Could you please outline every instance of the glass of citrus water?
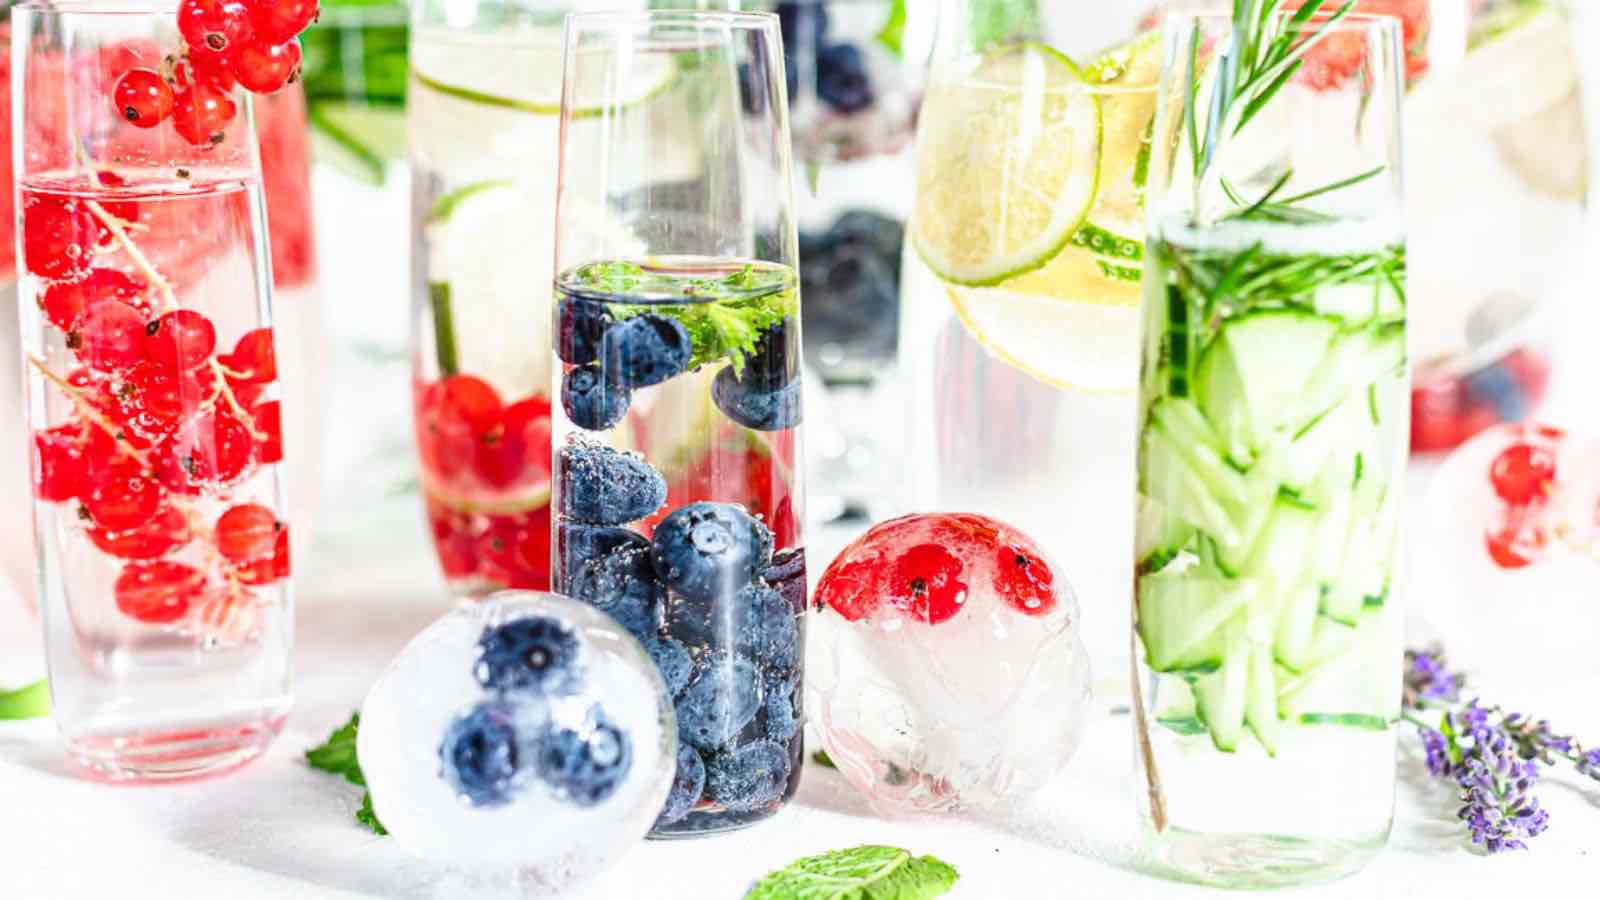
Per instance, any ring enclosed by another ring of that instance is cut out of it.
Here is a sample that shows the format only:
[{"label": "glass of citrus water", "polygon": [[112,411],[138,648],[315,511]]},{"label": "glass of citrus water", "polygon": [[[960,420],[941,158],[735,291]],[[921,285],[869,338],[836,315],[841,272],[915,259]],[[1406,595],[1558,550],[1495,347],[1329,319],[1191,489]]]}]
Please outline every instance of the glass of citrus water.
[{"label": "glass of citrus water", "polygon": [[1116,692],[1127,653],[1128,573],[1133,561],[1133,472],[1144,185],[1160,64],[1158,40],[1152,36],[1073,58],[1051,45],[989,28],[980,3],[945,17],[920,120],[916,201],[904,263],[900,348],[906,449],[901,506],[907,511],[973,511],[995,516],[1031,535],[1067,568],[1084,603],[1084,634],[1107,691]]}]

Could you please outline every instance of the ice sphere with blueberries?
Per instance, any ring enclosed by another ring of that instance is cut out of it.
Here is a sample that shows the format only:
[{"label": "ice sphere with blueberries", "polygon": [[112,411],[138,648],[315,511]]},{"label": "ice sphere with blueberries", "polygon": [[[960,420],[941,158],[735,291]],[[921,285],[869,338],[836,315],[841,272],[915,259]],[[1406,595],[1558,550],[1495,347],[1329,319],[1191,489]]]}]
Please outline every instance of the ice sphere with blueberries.
[{"label": "ice sphere with blueberries", "polygon": [[[1427,617],[1443,632],[1454,658],[1498,681],[1600,672],[1591,650],[1600,639],[1600,604],[1596,603],[1594,586],[1600,582],[1600,438],[1544,425],[1524,424],[1492,427],[1458,449],[1431,478],[1418,540],[1415,578],[1421,583],[1443,586],[1421,598]],[[1540,663],[1495,671],[1505,657],[1505,645],[1540,646]]]},{"label": "ice sphere with blueberries", "polygon": [[1001,522],[974,513],[912,516],[881,523],[846,548],[825,571],[817,585],[808,699],[825,748],[839,770],[884,814],[1005,809],[1050,782],[1075,755],[1090,702],[1090,670],[1078,630],[1078,607],[1072,588],[1031,539]]},{"label": "ice sphere with blueberries", "polygon": [[416,636],[374,685],[362,706],[357,753],[379,817],[395,840],[422,857],[479,872],[508,873],[522,885],[559,890],[603,869],[648,832],[666,800],[677,767],[671,705],[652,660],[640,645],[610,618],[587,605],[548,593],[502,592],[480,604],[456,609]]}]

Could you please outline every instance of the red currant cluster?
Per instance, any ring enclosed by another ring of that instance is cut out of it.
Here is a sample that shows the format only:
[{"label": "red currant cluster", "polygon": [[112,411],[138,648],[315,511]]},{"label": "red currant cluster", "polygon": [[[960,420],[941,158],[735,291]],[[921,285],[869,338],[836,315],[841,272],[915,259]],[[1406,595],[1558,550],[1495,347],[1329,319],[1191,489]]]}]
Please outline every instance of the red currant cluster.
[{"label": "red currant cluster", "polygon": [[148,624],[178,622],[196,608],[208,633],[227,633],[256,602],[250,588],[280,581],[289,575],[288,531],[270,508],[233,498],[233,488],[250,480],[259,467],[283,460],[280,405],[266,395],[278,377],[271,329],[248,331],[227,351],[219,352],[215,324],[199,311],[179,308],[169,284],[148,264],[131,273],[102,263],[97,252],[114,237],[138,260],[127,231],[139,217],[139,200],[87,201],[75,197],[24,192],[23,216],[25,268],[44,283],[36,295],[45,321],[59,333],[76,366],[63,375],[35,356],[30,361],[70,402],[71,413],[63,423],[35,434],[37,496],[48,503],[78,503],[78,514],[91,544],[123,565],[113,590],[120,611]]},{"label": "red currant cluster", "polygon": [[1489,554],[1496,565],[1506,569],[1524,568],[1538,561],[1544,554],[1551,541],[1550,529],[1546,526],[1544,513],[1556,486],[1558,449],[1566,434],[1559,428],[1541,427],[1523,429],[1523,438],[1502,451],[1491,464],[1489,475],[1494,492],[1502,504],[1499,521],[1487,530],[1486,541]]},{"label": "red currant cluster", "polygon": [[271,94],[297,79],[303,54],[298,36],[319,16],[319,0],[182,0],[177,11],[178,26],[187,47],[180,57],[169,57],[162,71],[137,67],[122,74],[114,87],[114,102],[123,119],[140,128],[152,128],[170,118],[177,133],[192,145],[201,146],[222,143],[226,126],[237,116],[237,107],[230,95],[235,83],[254,93]]},{"label": "red currant cluster", "polygon": [[506,406],[493,386],[473,375],[457,374],[417,387],[415,424],[429,520],[441,566],[451,580],[475,580],[491,586],[547,590],[550,578],[550,519],[551,403],[537,394]]}]

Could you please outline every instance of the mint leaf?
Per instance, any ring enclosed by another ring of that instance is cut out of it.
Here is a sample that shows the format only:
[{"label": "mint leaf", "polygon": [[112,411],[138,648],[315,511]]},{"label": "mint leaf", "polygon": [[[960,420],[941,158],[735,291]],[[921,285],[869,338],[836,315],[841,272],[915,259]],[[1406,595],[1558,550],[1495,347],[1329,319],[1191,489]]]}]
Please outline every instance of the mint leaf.
[{"label": "mint leaf", "polygon": [[876,40],[896,57],[900,59],[903,55],[904,34],[907,21],[907,9],[906,0],[896,0],[890,12],[889,19],[876,36]]},{"label": "mint leaf", "polygon": [[29,719],[47,716],[50,712],[50,698],[47,681],[41,680],[17,690],[8,692],[0,692],[0,721]]},{"label": "mint leaf", "polygon": [[356,819],[376,834],[380,836],[387,836],[388,832],[377,817],[373,808],[371,794],[369,790],[363,794],[362,803],[356,814]]},{"label": "mint leaf", "polygon": [[868,845],[800,859],[782,870],[770,874],[757,883],[746,896],[746,900],[925,900],[943,895],[953,887],[959,876],[953,867],[931,856],[914,857],[907,851],[892,847]]},{"label": "mint leaf", "polygon": [[362,787],[366,786],[356,753],[356,741],[359,724],[359,712],[353,714],[347,723],[334,731],[326,742],[305,752],[308,765],[322,771],[341,776],[351,783]]},{"label": "mint leaf", "polygon": [[824,750],[818,750],[812,756],[813,762],[820,766],[831,769],[837,769],[837,765],[832,760],[830,756]]}]

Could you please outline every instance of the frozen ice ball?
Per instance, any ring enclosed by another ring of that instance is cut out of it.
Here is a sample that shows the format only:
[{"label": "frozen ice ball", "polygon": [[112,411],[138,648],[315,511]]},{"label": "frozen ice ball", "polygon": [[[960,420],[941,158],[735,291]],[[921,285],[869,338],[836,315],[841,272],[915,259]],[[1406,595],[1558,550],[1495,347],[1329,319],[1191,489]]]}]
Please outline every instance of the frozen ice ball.
[{"label": "frozen ice ball", "polygon": [[601,871],[647,833],[665,803],[677,769],[676,727],[670,699],[650,657],[614,620],[587,605],[548,593],[506,592],[448,614],[415,637],[372,688],[363,705],[357,751],[378,815],[396,841],[418,855],[451,865],[513,872],[521,883],[559,888]]},{"label": "frozen ice ball", "polygon": [[808,693],[825,748],[842,773],[883,813],[898,814],[966,809],[1003,809],[1052,780],[1076,753],[1090,699],[1090,670],[1078,629],[1078,607],[1070,585],[1031,539],[1003,523],[976,514],[910,516],[876,525],[835,559],[818,582],[815,648],[808,663]]}]

